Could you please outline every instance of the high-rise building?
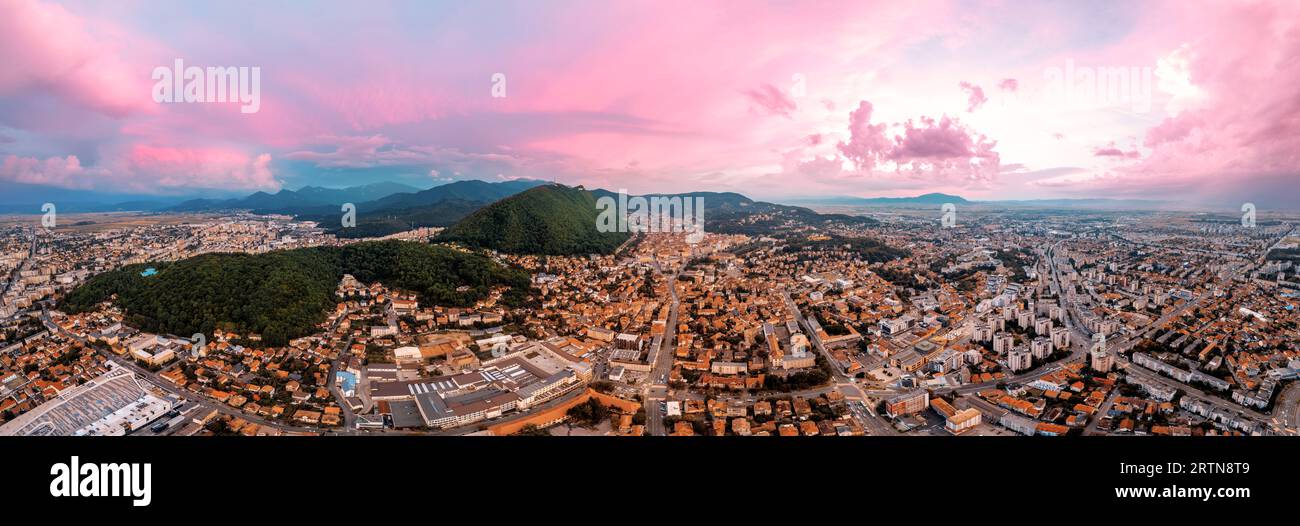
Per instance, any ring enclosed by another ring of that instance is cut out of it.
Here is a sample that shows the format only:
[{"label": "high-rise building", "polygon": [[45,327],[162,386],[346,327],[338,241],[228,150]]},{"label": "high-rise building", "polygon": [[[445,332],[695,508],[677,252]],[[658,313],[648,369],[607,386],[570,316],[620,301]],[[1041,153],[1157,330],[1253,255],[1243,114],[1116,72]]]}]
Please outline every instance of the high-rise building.
[{"label": "high-rise building", "polygon": [[993,351],[997,354],[1001,355],[1009,351],[1014,342],[1014,337],[1012,334],[1004,332],[1000,332],[994,335],[993,344]]},{"label": "high-rise building", "polygon": [[1090,353],[1090,367],[1096,371],[1103,373],[1109,372],[1114,366],[1114,358],[1106,347],[1105,337],[1099,334],[1094,336],[1094,343]]},{"label": "high-rise building", "polygon": [[1032,356],[1029,348],[1022,346],[1017,346],[1008,353],[1007,363],[1009,368],[1013,373],[1029,369],[1032,365]]},{"label": "high-rise building", "polygon": [[1056,327],[1051,330],[1051,337],[1054,348],[1059,349],[1067,349],[1070,345],[1070,330],[1064,327]]},{"label": "high-rise building", "polygon": [[1035,333],[1041,336],[1046,336],[1050,333],[1052,326],[1052,322],[1050,318],[1043,317],[1045,318],[1037,318],[1034,322],[1034,327]]},{"label": "high-rise building", "polygon": [[1053,351],[1052,341],[1047,336],[1039,336],[1031,341],[1031,352],[1033,357],[1040,360],[1044,359],[1051,355]]}]

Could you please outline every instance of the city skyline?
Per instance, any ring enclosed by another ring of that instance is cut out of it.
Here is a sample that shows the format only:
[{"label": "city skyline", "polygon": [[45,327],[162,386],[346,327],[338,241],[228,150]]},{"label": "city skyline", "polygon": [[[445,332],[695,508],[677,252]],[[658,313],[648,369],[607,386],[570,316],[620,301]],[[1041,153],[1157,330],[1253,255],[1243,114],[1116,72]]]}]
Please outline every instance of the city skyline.
[{"label": "city skyline", "polygon": [[[1248,201],[1264,208],[1290,205],[1300,163],[1294,153],[1300,144],[1292,86],[1299,79],[1295,4],[1285,2],[1146,3],[1089,5],[943,2],[790,4],[587,3],[491,4],[421,3],[306,10],[295,3],[232,9],[152,4],[6,0],[0,50],[14,61],[0,79],[0,182],[147,195],[244,194],[307,186],[344,187],[389,180],[423,188],[456,180],[538,179],[631,192],[735,191],[765,201],[826,196],[893,197],[941,192],[978,200],[1082,198],[1140,199],[1233,209]],[[155,70],[177,62],[202,67],[260,68],[259,106],[249,114],[237,103],[157,103]],[[1105,76],[1121,84],[1086,91],[1088,77]]]}]

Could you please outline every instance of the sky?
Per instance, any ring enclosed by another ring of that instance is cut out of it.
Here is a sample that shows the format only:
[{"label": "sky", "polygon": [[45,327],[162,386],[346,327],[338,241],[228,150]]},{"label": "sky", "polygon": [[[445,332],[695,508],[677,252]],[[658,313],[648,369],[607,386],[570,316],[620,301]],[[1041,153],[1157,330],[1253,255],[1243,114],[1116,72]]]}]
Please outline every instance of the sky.
[{"label": "sky", "polygon": [[[824,196],[902,196],[945,191],[971,199],[1110,198],[1166,200],[1234,207],[1243,202],[1294,206],[1300,181],[1300,2],[860,1],[754,1],[212,2],[0,0],[0,186],[8,182],[102,191],[167,195],[348,186],[388,180],[426,187],[462,179],[539,179],[635,192],[736,191],[760,199]],[[187,66],[259,68],[257,112],[244,113],[240,102],[158,102],[156,68],[171,70],[178,58]]]}]

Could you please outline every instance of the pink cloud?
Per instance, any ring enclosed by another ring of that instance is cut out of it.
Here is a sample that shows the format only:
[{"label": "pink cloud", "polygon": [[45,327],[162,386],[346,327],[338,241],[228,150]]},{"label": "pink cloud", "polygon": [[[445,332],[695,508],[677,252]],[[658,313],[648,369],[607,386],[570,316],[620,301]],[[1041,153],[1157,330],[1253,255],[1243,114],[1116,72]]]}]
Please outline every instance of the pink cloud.
[{"label": "pink cloud", "polygon": [[958,84],[967,95],[968,101],[967,108],[967,112],[973,112],[981,107],[988,100],[984,93],[983,89],[977,85],[963,81]]},{"label": "pink cloud", "polygon": [[765,82],[759,88],[747,90],[744,93],[749,100],[771,114],[784,116],[788,118],[797,107],[796,103],[783,91]]},{"label": "pink cloud", "polygon": [[[787,4],[757,4],[741,11],[722,4],[626,2],[525,6],[508,15],[489,8],[429,9],[418,22],[400,6],[333,6],[308,25],[293,8],[260,5],[251,19],[214,13],[162,22],[130,3],[109,8],[48,5],[28,0],[0,0],[7,14],[0,27],[0,49],[8,59],[34,48],[41,59],[11,61],[0,75],[0,116],[26,93],[60,85],[58,108],[39,108],[18,128],[28,132],[62,124],[25,155],[37,160],[53,153],[80,153],[80,159],[118,177],[146,171],[128,161],[134,144],[192,151],[239,152],[250,163],[263,152],[329,169],[424,164],[418,174],[436,166],[442,173],[492,174],[476,162],[510,174],[555,175],[566,181],[589,180],[662,184],[661,191],[682,185],[698,174],[731,172],[773,165],[773,153],[818,131],[795,117],[833,108],[847,100],[836,78],[863,63],[889,64],[898,51],[941,32],[949,25],[945,1],[922,0],[898,6],[881,2],[847,3],[830,10]],[[227,105],[156,105],[150,98],[150,70],[179,56],[191,65],[260,65],[264,73],[260,113],[244,116]],[[218,167],[203,171],[212,187],[273,184],[274,179],[227,157],[204,154]],[[150,173],[184,186],[195,182],[183,174],[161,174],[160,169],[182,170],[198,153],[150,163]],[[796,73],[807,74],[811,106],[792,101],[781,82]],[[504,16],[526,21],[540,30],[485,36],[480,29],[494,27]],[[116,119],[72,138],[67,130],[83,130],[88,108]],[[508,75],[508,97],[492,98],[489,78],[498,71]],[[247,24],[236,39],[212,30],[229,18]],[[162,53],[151,38],[176,47]],[[670,21],[648,14],[670,10]],[[826,134],[824,150],[837,140]]]},{"label": "pink cloud", "polygon": [[275,179],[270,168],[271,155],[267,154],[252,156],[237,150],[220,148],[183,148],[136,145],[129,150],[124,163],[125,170],[117,171],[116,176],[142,186],[153,184],[166,188],[204,188],[219,180],[223,187],[250,189],[278,189],[280,185]]},{"label": "pink cloud", "polygon": [[[1032,171],[1060,165],[1095,167],[1103,172],[1056,177],[1041,184],[1092,195],[1189,189],[1210,196],[1225,188],[1276,190],[1275,184],[1300,172],[1300,23],[1300,4],[1284,1],[1195,4],[1159,1],[1100,11],[1056,3],[970,6],[949,2],[846,2],[819,9],[788,3],[758,3],[739,10],[725,4],[681,1],[522,5],[513,13],[473,6],[414,14],[397,5],[332,5],[307,24],[293,8],[261,5],[237,40],[220,33],[226,15],[215,12],[163,22],[129,2],[105,6],[0,0],[0,131],[21,138],[2,145],[12,156],[0,178],[38,180],[70,186],[274,188],[273,157],[333,170],[286,172],[286,177],[344,177],[352,169],[410,165],[410,174],[541,176],[644,191],[690,189],[712,183],[746,191],[751,180],[779,182],[802,192],[817,178],[875,189],[959,187],[991,181],[1004,159]],[[1043,104],[1034,79],[1067,58],[1098,66],[1153,65],[1170,58],[1185,70],[1187,93],[1155,90],[1152,115],[1060,110]],[[262,65],[264,85],[261,113],[244,116],[229,105],[156,105],[149,97],[149,70],[178,56],[194,65]],[[792,100],[783,83],[795,73],[807,79],[807,102]],[[489,78],[498,71],[508,75],[508,97],[492,98]],[[934,105],[953,96],[952,84],[960,85],[964,116]],[[482,31],[527,20],[536,31]],[[1095,137],[1138,137],[1139,141],[1101,146]],[[994,192],[1019,192],[1021,186],[1002,178]],[[961,79],[982,79],[989,91]],[[781,176],[765,179],[780,164]]]},{"label": "pink cloud", "polygon": [[[1000,156],[995,150],[996,142],[970,129],[954,118],[943,116],[938,119],[923,117],[893,126],[871,123],[873,107],[868,101],[862,101],[850,115],[850,140],[839,143],[839,151],[860,169],[866,171],[877,170],[890,164],[898,171],[905,171],[917,175],[928,174],[941,178],[951,175],[958,175],[971,180],[990,180],[999,172]],[[891,128],[897,130],[890,139]]]},{"label": "pink cloud", "polygon": [[1129,151],[1125,151],[1115,147],[1107,147],[1103,148],[1099,148],[1094,151],[1094,156],[1101,157],[1113,157],[1128,158],[1132,159],[1140,157],[1140,153],[1135,150]]},{"label": "pink cloud", "polygon": [[250,156],[237,150],[217,148],[182,148],[136,145],[122,151],[111,152],[95,166],[83,166],[76,155],[41,159],[8,155],[0,166],[0,180],[72,188],[151,193],[205,188],[274,190],[280,188],[270,168],[270,154]]},{"label": "pink cloud", "polygon": [[847,142],[841,142],[838,146],[839,151],[849,160],[862,169],[872,170],[887,156],[886,152],[891,148],[891,142],[886,135],[887,124],[871,124],[873,107],[870,102],[864,100],[860,102],[858,108],[850,113],[849,131],[850,137]]},{"label": "pink cloud", "polygon": [[[1126,49],[1145,47],[1185,62],[1184,79],[1164,79],[1166,89],[1174,89],[1166,118],[1145,131],[1143,144],[1152,151],[1144,158],[1116,168],[1114,174],[1080,181],[1076,187],[1102,191],[1122,191],[1149,197],[1154,192],[1178,192],[1194,199],[1273,198],[1295,190],[1296,174],[1300,174],[1300,102],[1295,86],[1300,85],[1300,3],[1280,1],[1243,4],[1209,3],[1188,10],[1152,5]],[[1194,35],[1186,33],[1186,28],[1198,28]],[[1195,97],[1183,94],[1194,89]]]},{"label": "pink cloud", "polygon": [[27,157],[19,157],[15,155],[7,155],[0,167],[0,179],[19,183],[78,188],[88,187],[88,181],[83,177],[87,171],[82,167],[78,158],[72,155],[64,157],[51,157],[43,160]]},{"label": "pink cloud", "polygon": [[999,172],[1000,158],[995,149],[996,143],[983,135],[974,132],[955,119],[944,116],[937,120],[927,117],[921,117],[917,126],[910,120],[906,123],[903,135],[895,139],[896,145],[889,159],[900,164],[907,164],[918,170],[926,169],[943,172],[964,172],[972,179],[991,178]]},{"label": "pink cloud", "polygon": [[1194,130],[1201,128],[1204,124],[1200,116],[1196,113],[1189,113],[1165,119],[1156,126],[1146,131],[1145,146],[1154,147],[1169,143],[1175,143],[1184,139]]},{"label": "pink cloud", "polygon": [[132,64],[124,56],[124,48],[139,45],[138,40],[100,21],[90,21],[73,14],[61,6],[43,3],[33,0],[0,0],[0,56],[5,56],[5,65],[0,70],[0,97],[37,93],[53,94],[81,107],[117,118],[134,113],[152,111],[154,103],[149,96],[148,70],[139,64]]},{"label": "pink cloud", "polygon": [[[317,140],[322,150],[297,150],[284,155],[287,159],[311,162],[317,166],[329,168],[363,168],[383,166],[411,166],[435,163],[453,163],[488,162],[506,165],[517,165],[522,159],[510,153],[467,153],[455,148],[419,145],[405,145],[382,135],[365,136],[326,136]],[[507,152],[512,149],[501,148]]]}]

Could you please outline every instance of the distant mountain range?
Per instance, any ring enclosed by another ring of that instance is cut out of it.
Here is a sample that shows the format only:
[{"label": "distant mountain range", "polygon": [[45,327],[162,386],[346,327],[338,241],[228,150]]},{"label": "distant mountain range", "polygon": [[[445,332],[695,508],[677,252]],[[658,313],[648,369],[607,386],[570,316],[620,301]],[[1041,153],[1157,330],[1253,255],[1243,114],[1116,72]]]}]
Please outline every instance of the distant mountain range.
[{"label": "distant mountain range", "polygon": [[964,204],[970,202],[959,196],[940,193],[928,193],[913,197],[885,197],[867,198],[848,196],[831,196],[787,199],[786,202],[800,204],[853,205],[877,206],[925,204],[941,205],[945,203]]},{"label": "distant mountain range", "polygon": [[242,198],[218,200],[208,199],[195,199],[182,202],[165,210],[175,212],[189,212],[244,209],[276,213],[292,212],[298,210],[331,205],[335,207],[348,202],[356,203],[378,199],[394,194],[405,192],[418,192],[418,188],[394,182],[380,182],[366,185],[337,189],[309,186],[296,190],[284,189],[272,194],[260,191]]},{"label": "distant mountain range", "polygon": [[[21,213],[40,214],[42,203],[54,203],[60,212],[102,212],[125,211],[166,212],[201,212],[223,210],[251,210],[263,213],[297,213],[313,207],[337,210],[342,203],[369,201],[404,192],[420,192],[419,188],[393,182],[382,182],[340,189],[309,186],[296,190],[285,189],[274,193],[260,191],[241,197],[229,191],[196,189],[190,195],[172,196],[107,192],[61,188],[52,186],[5,182],[5,192],[0,197],[0,213]],[[195,195],[230,196],[215,198],[194,198]]]},{"label": "distant mountain range", "polygon": [[[547,254],[609,253],[629,237],[627,233],[596,232],[596,198],[619,196],[615,192],[602,189],[589,190],[537,180],[518,180],[495,182],[466,179],[423,190],[396,182],[383,182],[338,189],[313,186],[222,198],[190,198],[114,194],[15,184],[14,191],[0,197],[12,202],[10,213],[39,213],[39,203],[55,202],[63,212],[138,211],[176,213],[245,210],[260,214],[285,214],[306,221],[315,221],[339,237],[354,238],[378,237],[422,227],[448,227],[441,239],[505,252]],[[678,194],[644,194],[639,197],[698,198],[704,203],[706,231],[720,233],[771,235],[814,227],[872,224],[871,218],[838,214],[820,214],[808,208],[757,201],[735,192],[690,192]],[[356,205],[356,226],[343,228],[341,207],[345,202]],[[948,202],[951,198],[937,194],[927,197]],[[0,199],[0,214],[7,210]]]},{"label": "distant mountain range", "polygon": [[[55,202],[60,212],[92,212],[135,211],[176,213],[245,210],[260,214],[286,214],[304,220],[318,222],[341,237],[376,237],[415,228],[432,226],[447,227],[488,204],[548,182],[535,180],[518,180],[499,182],[465,180],[424,189],[394,182],[382,182],[344,188],[308,186],[295,190],[284,189],[273,193],[260,191],[244,196],[224,198],[195,198],[183,196],[157,196],[108,193],[15,183],[6,185],[6,193],[0,196],[0,213],[40,214],[43,202]],[[341,229],[341,206],[345,203],[353,203],[358,211],[356,228]]]},{"label": "distant mountain range", "polygon": [[1070,208],[1089,209],[1130,209],[1149,210],[1164,209],[1177,206],[1174,202],[1154,200],[1094,198],[1086,198],[1082,199],[1047,199],[1025,200],[983,201],[977,202],[978,204],[1023,207]]},{"label": "distant mountain range", "polygon": [[[508,253],[564,255],[598,253],[610,253],[630,237],[629,233],[599,232],[596,225],[598,215],[597,200],[606,197],[618,199],[617,193],[602,189],[588,190],[555,184],[548,184],[533,188],[484,207],[444,231],[437,240],[457,242],[476,248],[488,248]],[[808,227],[875,224],[874,219],[840,214],[819,214],[807,208],[756,201],[738,193],[726,192],[691,192],[680,194],[646,194],[638,197],[700,199],[704,206],[704,225],[707,232],[728,234],[785,235],[790,232],[805,232]]]},{"label": "distant mountain range", "polygon": [[298,219],[317,222],[338,236],[350,238],[376,237],[423,227],[448,227],[484,206],[548,182],[538,180],[517,180],[491,183],[477,180],[465,180],[451,183],[420,191],[395,193],[364,202],[356,202],[356,227],[341,228],[341,211],[339,205],[290,208],[279,209],[279,213],[295,215]]},{"label": "distant mountain range", "polygon": [[[546,181],[521,179],[501,182],[473,180],[458,181],[426,189],[389,181],[338,189],[313,186],[275,192],[257,192],[243,196],[221,189],[194,189],[188,195],[174,196],[80,190],[5,181],[5,191],[0,194],[0,214],[41,214],[41,205],[48,202],[57,204],[59,212],[102,212],[125,211],[165,212],[204,212],[235,210],[292,215],[305,220],[316,220],[325,225],[337,224],[342,203],[357,204],[358,227],[350,232],[335,232],[345,237],[369,237],[425,226],[448,226],[482,206],[531,188],[550,183]],[[1197,209],[1196,205],[1162,200],[1093,198],[1005,200],[971,200],[952,194],[930,193],[909,197],[812,196],[781,199],[779,204],[756,201],[735,192],[691,192],[678,194],[645,194],[644,197],[663,196],[704,197],[707,211],[714,214],[751,213],[764,210],[797,214],[799,206],[818,205],[884,207],[895,206],[940,206],[944,204],[1106,210],[1148,210]],[[592,189],[596,197],[617,195],[604,189]]]},{"label": "distant mountain range", "polygon": [[43,203],[54,203],[60,212],[108,212],[119,211],[152,210],[171,206],[187,198],[127,193],[103,192],[3,181],[3,190],[0,194],[0,213],[23,214],[41,214]]},{"label": "distant mountain range", "polygon": [[[454,182],[427,189],[394,182],[381,182],[344,188],[331,188],[308,186],[295,190],[284,189],[273,193],[261,191],[241,196],[218,190],[195,190],[193,194],[182,196],[165,196],[70,189],[50,186],[5,182],[5,191],[0,197],[0,213],[41,214],[41,204],[52,201],[64,212],[144,211],[149,212],[207,212],[229,210],[247,210],[257,213],[322,216],[339,215],[342,203],[356,203],[360,217],[367,212],[396,210],[429,206],[448,201],[460,201],[447,209],[463,209],[472,203],[475,208],[547,182],[530,180],[517,180],[492,183],[476,180]],[[230,197],[194,198],[203,194]]]},{"label": "distant mountain range", "polygon": [[[757,202],[741,194],[732,192],[708,192],[703,191],[674,194],[629,194],[628,197],[663,198],[702,198],[706,212],[731,211],[759,207],[785,206],[762,202]],[[618,198],[619,194],[612,191],[601,189],[594,189],[590,192],[597,198],[605,197]]]},{"label": "distant mountain range", "polygon": [[449,200],[459,200],[469,202],[493,202],[541,185],[550,184],[546,181],[521,179],[494,183],[477,180],[459,181],[412,193],[393,193],[370,202],[357,204],[359,213],[364,209],[377,210],[393,210],[427,206]]},{"label": "distant mountain range", "polygon": [[974,201],[955,195],[939,193],[929,193],[912,197],[885,197],[867,198],[848,196],[833,196],[794,198],[783,201],[794,204],[858,206],[876,206],[941,205],[945,203],[1018,207],[1033,207],[1115,209],[1119,208],[1158,209],[1170,207],[1173,203],[1155,200],[1093,198]]}]

